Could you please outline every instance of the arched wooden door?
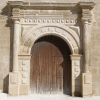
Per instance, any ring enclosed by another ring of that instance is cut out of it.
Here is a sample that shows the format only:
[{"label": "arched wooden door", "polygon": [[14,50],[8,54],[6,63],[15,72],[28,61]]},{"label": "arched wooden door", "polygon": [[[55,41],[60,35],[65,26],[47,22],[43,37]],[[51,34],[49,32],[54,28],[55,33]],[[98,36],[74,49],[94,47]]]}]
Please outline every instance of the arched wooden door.
[{"label": "arched wooden door", "polygon": [[71,54],[68,46],[61,38],[54,36],[46,36],[41,38],[37,41],[36,41],[32,48],[32,50],[31,55],[32,55],[31,59],[30,76],[30,83],[31,93],[36,93],[40,94],[41,93],[45,94],[50,93],[48,94],[59,93],[57,94],[62,93],[70,95],[71,93],[71,62],[70,57],[69,55]]}]

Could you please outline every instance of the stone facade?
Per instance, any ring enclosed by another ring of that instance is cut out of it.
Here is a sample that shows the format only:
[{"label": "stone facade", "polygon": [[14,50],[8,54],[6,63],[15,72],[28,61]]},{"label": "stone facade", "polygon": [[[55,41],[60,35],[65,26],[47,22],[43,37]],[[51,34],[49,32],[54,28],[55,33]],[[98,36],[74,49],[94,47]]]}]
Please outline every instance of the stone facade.
[{"label": "stone facade", "polygon": [[[72,96],[79,95],[79,93],[84,97],[91,97],[92,95],[99,96],[100,94],[100,89],[99,85],[100,79],[100,69],[99,65],[100,61],[99,44],[100,40],[99,31],[100,7],[100,1],[98,0],[85,0],[38,0],[38,2],[35,0],[29,0],[27,3],[27,0],[9,0],[11,1],[5,0],[6,1],[1,0],[0,7],[1,12],[0,13],[0,42],[0,60],[1,65],[0,68],[1,69],[0,76],[0,90],[9,94],[10,95],[25,95],[30,94],[30,56],[31,48],[36,40],[40,38],[41,37],[48,35],[54,35],[59,37],[63,39],[69,46],[71,51],[71,55],[70,55],[72,63],[71,67],[72,69],[72,85],[71,83],[72,91]],[[33,10],[34,8],[38,10]]]}]

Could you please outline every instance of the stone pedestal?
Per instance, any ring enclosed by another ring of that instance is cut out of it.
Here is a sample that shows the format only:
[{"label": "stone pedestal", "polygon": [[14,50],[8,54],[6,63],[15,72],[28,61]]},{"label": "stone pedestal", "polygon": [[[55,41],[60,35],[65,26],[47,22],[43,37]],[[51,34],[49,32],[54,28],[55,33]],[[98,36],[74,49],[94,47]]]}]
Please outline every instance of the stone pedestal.
[{"label": "stone pedestal", "polygon": [[19,74],[14,72],[10,72],[12,73],[9,73],[9,91],[8,91],[10,96],[18,96],[19,94],[19,85],[18,87],[19,81],[18,82],[19,78]]},{"label": "stone pedestal", "polygon": [[88,98],[86,97],[91,97],[92,95],[92,74],[90,73],[82,73],[82,96]]}]

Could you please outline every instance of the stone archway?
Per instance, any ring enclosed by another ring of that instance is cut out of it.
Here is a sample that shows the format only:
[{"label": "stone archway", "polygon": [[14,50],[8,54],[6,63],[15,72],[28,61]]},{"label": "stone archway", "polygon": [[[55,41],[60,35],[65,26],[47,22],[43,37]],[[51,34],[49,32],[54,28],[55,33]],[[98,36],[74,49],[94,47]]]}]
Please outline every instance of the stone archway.
[{"label": "stone archway", "polygon": [[79,54],[80,48],[80,41],[79,37],[80,39],[79,33],[77,33],[70,28],[66,26],[58,25],[51,24],[53,25],[46,24],[48,25],[41,25],[35,26],[32,28],[26,33],[24,34],[23,32],[22,39],[23,46],[25,46],[29,48],[33,48],[32,47],[35,41],[41,37],[48,35],[53,35],[57,36],[61,38],[68,44],[72,54]]},{"label": "stone archway", "polygon": [[[59,37],[66,42],[66,45],[67,43],[69,47],[71,52],[71,70],[72,68],[71,73],[72,73],[71,76],[72,76],[71,79],[71,93],[74,97],[74,95],[80,96],[81,94],[81,73],[80,75],[81,71],[81,64],[80,66],[81,55],[79,54],[80,48],[79,35],[74,31],[66,26],[67,27],[63,27],[59,25],[42,25],[44,26],[38,25],[40,26],[35,26],[28,31],[27,33],[23,34],[22,39],[23,46],[22,46],[20,50],[21,54],[25,54],[25,52],[27,56],[26,57],[27,59],[28,55],[32,54],[31,53],[31,49],[33,45],[38,39],[42,37],[51,35]],[[20,60],[24,60],[24,58],[22,58],[26,56],[24,56],[22,57],[21,55],[22,59]],[[76,78],[74,78],[75,76],[76,74]],[[30,83],[30,78],[29,81]],[[20,55],[19,56],[20,58]]]},{"label": "stone archway", "polygon": [[[12,72],[9,73],[9,94],[12,95],[22,95],[29,94],[30,92],[30,55],[31,49],[34,43],[41,37],[49,35],[54,35],[59,37],[63,39],[68,45],[70,49],[71,53],[70,58],[71,56],[71,71],[72,75],[71,80],[71,90],[72,96],[77,95],[81,95],[84,97],[88,97],[92,96],[92,75],[89,71],[89,43],[89,37],[91,22],[91,11],[95,5],[94,2],[88,2],[68,3],[64,3],[50,2],[52,3],[46,2],[42,3],[38,2],[36,3],[31,2],[15,1],[9,1],[8,4],[9,8],[12,13],[9,19],[12,19],[14,22],[14,34],[13,41],[14,39],[13,46],[13,67]],[[45,12],[45,17],[48,19],[44,19],[43,14],[42,12],[40,16],[39,17],[40,11],[38,10],[48,10],[49,11]],[[53,14],[48,17],[48,14],[50,14],[49,10],[57,10],[55,11],[57,15]],[[84,62],[82,64],[81,61],[81,52],[82,50],[84,58]],[[83,46],[81,49],[80,45],[81,45],[83,41]],[[64,13],[60,10],[63,9]],[[80,37],[80,34],[82,35],[84,36]],[[36,10],[33,9],[35,8]],[[38,12],[35,11],[37,10]],[[59,17],[58,15],[59,12]],[[81,76],[82,73],[82,78]]]}]

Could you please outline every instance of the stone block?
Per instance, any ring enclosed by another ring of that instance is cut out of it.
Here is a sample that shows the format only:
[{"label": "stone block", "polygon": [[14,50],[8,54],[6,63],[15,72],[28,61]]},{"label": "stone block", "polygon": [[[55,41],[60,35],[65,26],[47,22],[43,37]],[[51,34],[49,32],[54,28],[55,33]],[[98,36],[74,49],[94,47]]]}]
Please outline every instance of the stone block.
[{"label": "stone block", "polygon": [[26,67],[22,67],[22,71],[27,71],[27,68]]},{"label": "stone block", "polygon": [[26,65],[27,63],[27,61],[22,61],[22,65]]},{"label": "stone block", "polygon": [[12,73],[14,72],[10,73],[9,74],[9,85],[17,85],[18,83],[18,73]]},{"label": "stone block", "polygon": [[90,81],[91,77],[90,79],[91,76],[90,75],[86,75],[85,74],[84,79],[85,84],[90,84],[91,80]]},{"label": "stone block", "polygon": [[84,88],[82,92],[83,97],[91,97],[92,95],[92,86],[84,86],[86,87],[82,87]]},{"label": "stone block", "polygon": [[12,96],[18,96],[18,90],[19,90],[18,86],[9,86],[9,95]]},{"label": "stone block", "polygon": [[27,76],[26,72],[25,74],[24,72],[22,75],[23,78],[26,78]]},{"label": "stone block", "polygon": [[92,73],[82,73],[82,96],[85,97],[92,97]]},{"label": "stone block", "polygon": [[76,61],[74,62],[75,66],[79,66],[79,61]]},{"label": "stone block", "polygon": [[26,82],[27,84],[26,79],[22,79],[22,84],[26,84]]},{"label": "stone block", "polygon": [[93,67],[92,70],[93,77],[95,75],[99,75],[99,70],[100,68],[98,67]]},{"label": "stone block", "polygon": [[28,95],[29,93],[29,85],[20,85],[19,88],[19,94],[22,95]]},{"label": "stone block", "polygon": [[74,68],[75,72],[79,72],[79,67],[75,67],[77,68]]}]

